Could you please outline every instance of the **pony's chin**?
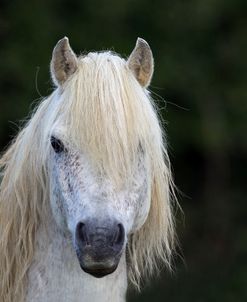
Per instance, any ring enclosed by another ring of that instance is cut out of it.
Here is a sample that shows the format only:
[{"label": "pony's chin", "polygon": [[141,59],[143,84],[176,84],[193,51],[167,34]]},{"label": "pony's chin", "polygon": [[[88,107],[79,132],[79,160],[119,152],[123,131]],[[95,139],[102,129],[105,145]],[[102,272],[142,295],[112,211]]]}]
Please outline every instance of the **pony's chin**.
[{"label": "pony's chin", "polygon": [[85,267],[81,265],[80,264],[81,269],[85,272],[96,278],[101,278],[110,274],[111,274],[116,270],[118,265],[117,265],[110,267],[103,267],[102,265],[98,266],[96,265],[92,267]]}]

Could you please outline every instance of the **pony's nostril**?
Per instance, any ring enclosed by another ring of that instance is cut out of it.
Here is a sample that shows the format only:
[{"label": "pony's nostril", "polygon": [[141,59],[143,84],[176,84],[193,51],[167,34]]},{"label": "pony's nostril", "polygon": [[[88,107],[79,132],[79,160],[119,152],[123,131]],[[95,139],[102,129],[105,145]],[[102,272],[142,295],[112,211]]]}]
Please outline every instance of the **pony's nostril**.
[{"label": "pony's nostril", "polygon": [[88,245],[89,245],[89,242],[86,230],[86,227],[84,223],[81,222],[77,224],[76,233],[77,240],[81,243]]},{"label": "pony's nostril", "polygon": [[117,226],[117,230],[116,230],[113,242],[113,245],[122,245],[124,241],[125,231],[124,233],[124,228],[122,224],[118,224]]}]

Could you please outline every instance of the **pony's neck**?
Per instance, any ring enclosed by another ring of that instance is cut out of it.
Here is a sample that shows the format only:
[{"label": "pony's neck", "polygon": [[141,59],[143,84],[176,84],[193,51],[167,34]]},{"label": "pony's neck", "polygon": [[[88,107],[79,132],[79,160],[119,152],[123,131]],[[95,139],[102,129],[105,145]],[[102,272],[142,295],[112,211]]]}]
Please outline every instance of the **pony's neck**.
[{"label": "pony's neck", "polygon": [[29,271],[27,297],[26,302],[89,302],[124,302],[127,288],[127,280],[125,254],[122,258],[116,271],[110,275],[99,279],[93,277],[83,272],[80,267],[74,251],[71,245],[70,239],[65,236],[58,230],[54,221],[50,216],[49,230],[47,231],[45,227],[40,227],[37,236],[37,241],[34,260]]}]

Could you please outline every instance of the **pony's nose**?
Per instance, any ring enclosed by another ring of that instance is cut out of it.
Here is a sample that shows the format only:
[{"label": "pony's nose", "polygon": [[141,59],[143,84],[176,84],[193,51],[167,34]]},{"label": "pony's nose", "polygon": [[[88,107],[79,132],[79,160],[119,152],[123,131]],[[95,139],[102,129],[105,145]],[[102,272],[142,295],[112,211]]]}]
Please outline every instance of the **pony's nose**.
[{"label": "pony's nose", "polygon": [[97,220],[89,220],[87,221],[79,222],[76,227],[75,239],[77,255],[81,266],[83,270],[97,277],[101,277],[114,271],[118,264],[123,248],[125,240],[125,231],[123,225],[119,222],[115,221],[113,222],[108,220],[108,221],[97,222]]},{"label": "pony's nose", "polygon": [[96,226],[94,227],[90,224],[80,222],[77,224],[76,231],[76,235],[77,243],[78,243],[80,247],[103,245],[105,247],[109,246],[108,247],[117,251],[118,250],[122,248],[124,241],[125,237],[125,233],[123,225],[120,223],[116,224],[113,226]]}]

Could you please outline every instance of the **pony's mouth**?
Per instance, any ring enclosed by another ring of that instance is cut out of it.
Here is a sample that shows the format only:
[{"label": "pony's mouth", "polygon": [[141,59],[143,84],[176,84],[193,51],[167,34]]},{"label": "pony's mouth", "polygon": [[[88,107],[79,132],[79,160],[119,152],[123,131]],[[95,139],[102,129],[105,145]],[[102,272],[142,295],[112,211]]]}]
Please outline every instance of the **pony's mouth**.
[{"label": "pony's mouth", "polygon": [[77,248],[76,252],[80,267],[84,272],[89,274],[94,277],[99,278],[101,278],[110,274],[111,274],[117,269],[122,253],[120,253],[117,255],[112,256],[104,257],[98,255],[98,257],[94,257],[91,255],[87,253],[82,254]]},{"label": "pony's mouth", "polygon": [[96,265],[89,268],[90,267],[84,267],[84,266],[80,264],[81,269],[85,272],[97,278],[101,278],[112,273],[117,269],[117,265],[115,265],[111,267],[105,267],[101,265]]}]

